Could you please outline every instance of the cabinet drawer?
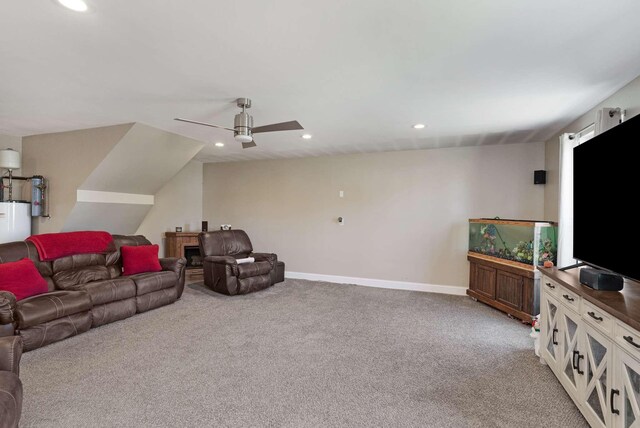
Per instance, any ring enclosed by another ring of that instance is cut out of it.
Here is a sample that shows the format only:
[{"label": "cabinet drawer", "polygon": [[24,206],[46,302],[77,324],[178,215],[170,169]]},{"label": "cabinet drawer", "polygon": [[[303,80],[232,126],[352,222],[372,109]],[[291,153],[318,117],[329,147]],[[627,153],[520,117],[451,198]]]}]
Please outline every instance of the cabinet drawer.
[{"label": "cabinet drawer", "polygon": [[614,330],[614,320],[608,313],[600,309],[586,300],[583,300],[582,305],[582,315],[583,319],[610,337]]},{"label": "cabinet drawer", "polygon": [[618,344],[636,358],[640,358],[640,333],[622,322],[618,321],[616,327],[615,339]]},{"label": "cabinet drawer", "polygon": [[555,297],[559,297],[559,291],[560,287],[556,282],[545,276],[543,276],[541,280],[542,284],[541,288],[545,291],[543,292]]},{"label": "cabinet drawer", "polygon": [[580,305],[581,297],[578,295],[561,286],[558,286],[558,298],[564,306],[569,308],[575,312],[579,314],[580,312]]}]

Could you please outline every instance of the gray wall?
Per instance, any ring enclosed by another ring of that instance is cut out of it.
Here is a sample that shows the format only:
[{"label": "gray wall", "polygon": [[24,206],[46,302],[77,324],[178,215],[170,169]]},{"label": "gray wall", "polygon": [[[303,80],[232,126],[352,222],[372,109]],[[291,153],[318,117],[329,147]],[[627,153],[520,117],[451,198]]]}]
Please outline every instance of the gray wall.
[{"label": "gray wall", "polygon": [[182,227],[184,232],[197,232],[201,231],[203,184],[203,164],[196,161],[191,161],[162,188],[155,195],[155,202],[135,234],[145,235],[151,242],[161,244],[160,255],[164,254],[164,232],[175,231],[176,226]]},{"label": "gray wall", "polygon": [[596,121],[597,110],[606,107],[619,107],[627,110],[627,119],[640,113],[640,77],[638,77],[620,90],[597,105],[578,119],[566,127],[557,135],[546,142],[545,154],[545,168],[547,171],[547,183],[545,186],[545,219],[557,221],[558,217],[559,183],[559,136],[563,133],[572,133],[577,132]]},{"label": "gray wall", "polygon": [[21,151],[22,143],[22,138],[8,135],[0,134],[0,150],[4,149],[11,148],[17,151]]},{"label": "gray wall", "polygon": [[[222,223],[229,223],[248,232],[257,251],[273,251],[286,262],[288,271],[447,285],[468,286],[468,265],[466,258],[468,235],[468,218],[480,216],[510,218],[539,219],[543,217],[544,186],[533,186],[533,171],[544,167],[544,143],[516,144],[279,160],[204,164],[203,219],[209,220],[212,228]],[[337,216],[345,217],[345,226],[337,225]],[[346,192],[344,198],[339,198],[339,190]]]},{"label": "gray wall", "polygon": [[126,124],[112,126],[58,133],[29,136],[23,138],[23,168],[26,175],[40,174],[49,180],[49,190],[50,202],[49,211],[51,218],[39,218],[33,220],[33,234],[60,232],[63,228],[65,221],[76,204],[78,188],[129,130],[134,124]]}]

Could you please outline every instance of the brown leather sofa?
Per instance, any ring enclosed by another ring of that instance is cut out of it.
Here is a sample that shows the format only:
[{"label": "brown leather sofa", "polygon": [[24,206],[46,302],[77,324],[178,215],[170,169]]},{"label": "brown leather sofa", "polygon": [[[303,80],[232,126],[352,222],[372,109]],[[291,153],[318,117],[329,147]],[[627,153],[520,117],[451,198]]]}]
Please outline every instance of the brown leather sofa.
[{"label": "brown leather sofa", "polygon": [[25,352],[87,331],[91,328],[127,318],[136,314],[175,302],[183,293],[185,277],[185,260],[176,258],[160,259],[162,272],[144,273],[122,277],[122,266],[119,248],[124,245],[134,246],[151,244],[144,236],[130,236],[114,235],[112,250],[104,254],[81,254],[59,258],[52,261],[42,262],[34,245],[28,241],[23,241],[0,244],[0,262],[16,261],[26,257],[33,260],[38,270],[49,285],[49,292],[27,298],[17,302],[13,294],[0,290],[0,336],[15,335],[22,336]]},{"label": "brown leather sofa", "polygon": [[[204,258],[203,262],[204,280],[206,286],[217,292],[229,295],[246,294],[264,289],[274,284],[276,280],[277,255],[269,253],[254,253],[251,242],[247,234],[241,230],[228,230],[224,231],[203,232],[199,234],[199,241],[200,253]],[[238,264],[237,259],[245,258],[253,257],[256,262]]]},{"label": "brown leather sofa", "polygon": [[0,337],[0,428],[13,428],[17,427],[20,419],[22,407],[23,389],[22,384],[19,378],[19,365],[22,353],[22,339],[17,336],[11,336],[7,337]]}]

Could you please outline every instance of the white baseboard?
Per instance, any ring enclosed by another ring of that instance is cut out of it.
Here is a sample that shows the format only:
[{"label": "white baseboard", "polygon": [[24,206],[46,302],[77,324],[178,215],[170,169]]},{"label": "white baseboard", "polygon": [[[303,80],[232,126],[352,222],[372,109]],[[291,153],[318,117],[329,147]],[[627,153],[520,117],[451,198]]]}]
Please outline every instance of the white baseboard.
[{"label": "white baseboard", "polygon": [[410,282],[395,281],[364,278],[329,275],[310,273],[305,273],[286,271],[285,278],[312,280],[343,284],[352,284],[364,286],[391,289],[416,291],[456,295],[466,295],[467,287]]}]

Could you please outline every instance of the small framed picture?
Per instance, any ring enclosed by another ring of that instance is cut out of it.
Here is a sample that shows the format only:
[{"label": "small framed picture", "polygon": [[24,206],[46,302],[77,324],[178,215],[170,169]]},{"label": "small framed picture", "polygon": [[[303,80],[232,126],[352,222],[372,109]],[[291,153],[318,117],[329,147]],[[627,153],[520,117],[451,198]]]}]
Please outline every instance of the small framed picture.
[{"label": "small framed picture", "polygon": [[175,230],[177,232],[182,232],[182,227],[176,227]]}]

